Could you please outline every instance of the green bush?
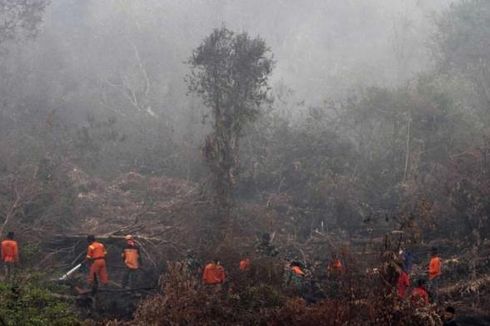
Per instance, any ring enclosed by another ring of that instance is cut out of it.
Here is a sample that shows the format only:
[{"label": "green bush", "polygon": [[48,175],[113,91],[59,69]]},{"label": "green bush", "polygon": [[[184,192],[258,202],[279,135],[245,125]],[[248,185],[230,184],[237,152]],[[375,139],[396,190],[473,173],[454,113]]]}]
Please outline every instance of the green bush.
[{"label": "green bush", "polygon": [[41,326],[46,325],[80,325],[75,314],[67,303],[58,298],[54,297],[50,292],[36,284],[32,283],[17,285],[13,285],[1,282],[0,285],[0,323],[7,325],[37,325]]}]

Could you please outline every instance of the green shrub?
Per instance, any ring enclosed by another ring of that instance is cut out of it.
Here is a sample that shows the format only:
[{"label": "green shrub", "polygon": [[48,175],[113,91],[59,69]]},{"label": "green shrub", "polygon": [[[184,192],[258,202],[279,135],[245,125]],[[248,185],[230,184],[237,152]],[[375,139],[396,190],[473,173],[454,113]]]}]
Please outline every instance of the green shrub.
[{"label": "green shrub", "polygon": [[57,298],[51,293],[37,284],[31,283],[18,285],[13,285],[5,283],[0,283],[0,314],[1,322],[6,325],[37,325],[41,326],[46,325],[80,325],[75,314],[67,303],[61,299]]}]

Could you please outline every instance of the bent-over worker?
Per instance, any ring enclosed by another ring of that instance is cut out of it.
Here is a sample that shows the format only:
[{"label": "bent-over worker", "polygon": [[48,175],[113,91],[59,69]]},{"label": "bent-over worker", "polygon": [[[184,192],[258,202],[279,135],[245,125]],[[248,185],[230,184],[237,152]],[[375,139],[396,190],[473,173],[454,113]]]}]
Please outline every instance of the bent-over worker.
[{"label": "bent-over worker", "polygon": [[225,280],[225,272],[223,267],[220,263],[218,259],[214,259],[214,260],[205,266],[202,277],[204,284],[209,285],[216,285],[223,284]]}]

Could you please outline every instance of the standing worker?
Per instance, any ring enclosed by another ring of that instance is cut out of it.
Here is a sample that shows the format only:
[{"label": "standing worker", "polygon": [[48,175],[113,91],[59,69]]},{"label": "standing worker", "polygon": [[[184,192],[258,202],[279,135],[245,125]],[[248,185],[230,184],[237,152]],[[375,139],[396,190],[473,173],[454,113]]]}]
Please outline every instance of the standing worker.
[{"label": "standing worker", "polygon": [[135,281],[136,275],[138,270],[142,264],[140,252],[139,248],[134,240],[133,235],[125,235],[126,245],[122,253],[122,258],[126,266],[126,270],[123,277],[122,283],[122,287],[125,288],[129,285],[130,289]]},{"label": "standing worker", "polygon": [[91,263],[89,272],[88,281],[89,285],[91,285],[98,280],[104,285],[108,283],[108,277],[105,259],[107,252],[103,244],[96,241],[94,235],[87,236],[88,247],[86,259]]},{"label": "standing worker", "polygon": [[442,261],[438,254],[437,248],[432,248],[431,254],[431,258],[429,263],[428,270],[429,288],[432,301],[436,301],[438,297],[438,291],[439,283],[442,272]]},{"label": "standing worker", "polygon": [[19,254],[17,241],[14,240],[14,232],[10,231],[7,235],[6,239],[1,242],[1,258],[4,265],[6,279],[11,279],[14,272],[15,264],[17,264],[19,260]]}]

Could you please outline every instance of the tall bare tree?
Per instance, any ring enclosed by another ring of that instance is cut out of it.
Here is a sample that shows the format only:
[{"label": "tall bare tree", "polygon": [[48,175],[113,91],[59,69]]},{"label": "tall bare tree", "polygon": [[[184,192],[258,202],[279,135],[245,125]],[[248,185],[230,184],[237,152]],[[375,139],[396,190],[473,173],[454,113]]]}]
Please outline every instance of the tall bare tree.
[{"label": "tall bare tree", "polygon": [[203,100],[205,105],[210,108],[213,121],[213,131],[206,139],[203,152],[214,178],[217,206],[221,217],[229,217],[233,203],[233,191],[239,167],[239,142],[244,127],[254,121],[259,115],[259,108],[268,98],[268,78],[273,68],[273,62],[272,55],[264,40],[260,38],[251,38],[245,33],[237,34],[223,27],[213,31],[194,51],[189,61],[191,72],[187,79],[190,91],[197,93]]}]

